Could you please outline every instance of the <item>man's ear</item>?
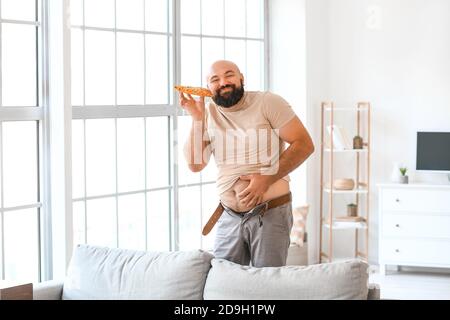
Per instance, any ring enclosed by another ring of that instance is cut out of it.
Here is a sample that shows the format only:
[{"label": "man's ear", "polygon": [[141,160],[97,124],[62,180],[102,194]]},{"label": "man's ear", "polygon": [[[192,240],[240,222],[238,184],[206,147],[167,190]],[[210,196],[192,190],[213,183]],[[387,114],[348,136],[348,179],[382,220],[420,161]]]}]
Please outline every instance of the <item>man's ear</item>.
[{"label": "man's ear", "polygon": [[205,80],[206,86],[209,90],[210,89],[209,84],[209,76],[210,78],[209,74],[209,72],[204,78]]}]

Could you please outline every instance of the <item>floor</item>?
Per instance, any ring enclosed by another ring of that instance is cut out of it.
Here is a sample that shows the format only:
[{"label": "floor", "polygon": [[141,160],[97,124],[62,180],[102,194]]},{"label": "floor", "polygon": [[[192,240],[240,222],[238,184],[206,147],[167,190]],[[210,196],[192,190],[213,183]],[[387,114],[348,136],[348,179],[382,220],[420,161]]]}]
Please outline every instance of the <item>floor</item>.
[{"label": "floor", "polygon": [[450,270],[440,269],[430,269],[405,267],[401,267],[398,271],[394,269],[387,270],[385,277],[380,275],[376,267],[373,267],[369,276],[369,282],[379,284],[381,292],[381,299],[410,300],[450,300]]}]

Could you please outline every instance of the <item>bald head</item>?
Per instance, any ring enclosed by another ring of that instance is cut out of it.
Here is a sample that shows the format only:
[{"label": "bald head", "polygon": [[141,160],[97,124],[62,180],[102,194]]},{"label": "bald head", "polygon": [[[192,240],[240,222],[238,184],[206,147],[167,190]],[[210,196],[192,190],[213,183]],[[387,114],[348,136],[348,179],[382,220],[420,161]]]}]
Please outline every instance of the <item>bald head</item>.
[{"label": "bald head", "polygon": [[213,94],[213,99],[219,106],[231,107],[241,99],[244,91],[243,84],[244,86],[244,78],[237,65],[230,61],[224,60],[220,60],[213,63],[206,78],[207,85]]},{"label": "bald head", "polygon": [[208,72],[206,76],[206,82],[208,85],[212,77],[216,76],[218,77],[228,72],[229,73],[233,73],[243,80],[243,76],[241,73],[239,68],[234,62],[226,60],[218,60],[213,63],[210,67]]}]

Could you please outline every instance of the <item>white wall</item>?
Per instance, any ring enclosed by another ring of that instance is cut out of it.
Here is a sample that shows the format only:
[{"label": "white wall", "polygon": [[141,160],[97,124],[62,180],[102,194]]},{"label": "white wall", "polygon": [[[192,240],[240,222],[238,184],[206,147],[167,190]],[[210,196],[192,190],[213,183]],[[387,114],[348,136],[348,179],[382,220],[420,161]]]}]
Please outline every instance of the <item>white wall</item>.
[{"label": "white wall", "polygon": [[317,263],[319,260],[319,245],[320,237],[319,232],[320,214],[319,210],[320,192],[320,124],[321,120],[320,109],[320,102],[329,100],[330,83],[329,79],[330,71],[329,50],[330,46],[329,31],[330,27],[329,14],[329,0],[317,0],[311,1],[307,0],[305,4],[306,46],[306,52],[307,76],[306,81],[307,95],[308,125],[311,131],[316,151],[311,157],[307,175],[308,201],[310,205],[309,222],[308,229],[310,244],[309,242],[310,263]]},{"label": "white wall", "polygon": [[[450,0],[306,0],[307,85],[308,123],[315,135],[316,146],[319,146],[320,101],[331,99],[339,106],[355,105],[357,101],[370,101],[372,105],[371,218],[369,252],[369,261],[376,262],[378,258],[377,234],[378,230],[377,207],[378,195],[376,184],[389,180],[393,162],[397,161],[405,163],[410,170],[410,180],[417,181],[445,182],[447,178],[443,175],[415,173],[415,134],[417,130],[450,130]],[[312,203],[312,214],[319,216],[319,156],[316,152],[314,161],[310,162],[308,187],[312,192],[307,200]],[[339,248],[345,246],[348,238],[343,237],[335,247]],[[370,8],[375,8],[379,16],[370,13]],[[318,233],[318,218],[313,229]],[[296,37],[292,35],[293,42],[297,42]],[[299,22],[293,21],[294,26]]]},{"label": "white wall", "polygon": [[[269,68],[270,80],[269,78],[270,86],[269,90],[280,95],[290,103],[296,113],[305,125],[307,125],[306,98],[306,92],[305,49],[304,0],[277,0],[269,2],[269,8],[270,52],[269,56],[270,62]],[[294,196],[293,205],[301,205],[306,203],[307,196],[306,183],[306,163],[290,174],[291,180],[291,187]]]},{"label": "white wall", "polygon": [[[270,86],[269,90],[280,95],[290,103],[294,110],[308,130],[310,122],[308,116],[306,98],[306,52],[305,15],[305,0],[269,0],[269,25],[270,53],[269,78]],[[293,196],[293,207],[306,204],[310,191],[307,187],[306,180],[307,170],[310,160],[309,160],[290,174],[291,181],[290,185]],[[308,230],[315,224],[307,217],[307,228]],[[315,247],[315,240],[313,239],[309,240],[309,247]],[[315,250],[309,250],[311,256]]]}]

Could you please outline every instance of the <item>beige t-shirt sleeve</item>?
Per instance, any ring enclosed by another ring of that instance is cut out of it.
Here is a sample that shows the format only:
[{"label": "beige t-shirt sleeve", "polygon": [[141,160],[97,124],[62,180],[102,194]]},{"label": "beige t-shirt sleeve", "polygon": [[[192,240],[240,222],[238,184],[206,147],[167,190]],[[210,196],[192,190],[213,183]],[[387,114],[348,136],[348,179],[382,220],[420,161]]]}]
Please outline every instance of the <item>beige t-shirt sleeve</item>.
[{"label": "beige t-shirt sleeve", "polygon": [[296,116],[296,115],[292,108],[287,101],[280,96],[271,92],[267,92],[264,97],[263,108],[264,113],[266,117],[270,123],[273,129],[279,129],[281,128]]}]

